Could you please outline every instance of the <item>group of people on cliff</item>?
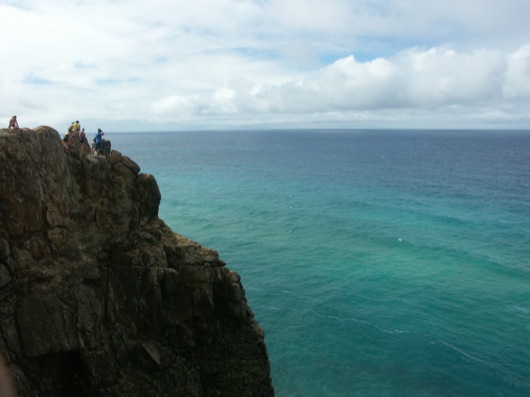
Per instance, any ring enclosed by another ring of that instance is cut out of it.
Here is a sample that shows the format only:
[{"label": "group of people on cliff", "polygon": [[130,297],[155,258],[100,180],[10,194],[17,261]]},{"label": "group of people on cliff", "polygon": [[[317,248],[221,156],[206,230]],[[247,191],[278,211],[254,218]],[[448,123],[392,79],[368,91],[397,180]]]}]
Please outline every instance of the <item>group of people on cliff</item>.
[{"label": "group of people on cliff", "polygon": [[71,136],[74,134],[78,135],[81,143],[84,143],[86,140],[86,136],[85,129],[80,127],[80,123],[77,119],[77,121],[71,123],[63,139],[64,142],[67,143],[69,142]]},{"label": "group of people on cliff", "polygon": [[[63,139],[65,145],[65,149],[74,137],[79,139],[79,144],[85,144],[87,141],[86,133],[85,132],[85,128],[81,128],[79,120],[75,120],[77,121],[71,123]],[[98,127],[98,131],[94,139],[93,138],[92,152],[95,153],[102,149],[103,142],[104,138],[103,139],[104,132]]]},{"label": "group of people on cliff", "polygon": [[[70,144],[74,138],[82,145],[87,145],[92,153],[96,153],[103,149],[103,145],[104,137],[103,139],[104,132],[99,128],[92,142],[93,142],[92,146],[89,145],[87,141],[87,137],[85,132],[85,128],[82,128],[79,120],[77,120],[72,122],[63,138],[63,144],[66,152],[68,149]],[[13,115],[10,120],[8,125],[8,129],[20,129],[17,119],[17,115]]]}]

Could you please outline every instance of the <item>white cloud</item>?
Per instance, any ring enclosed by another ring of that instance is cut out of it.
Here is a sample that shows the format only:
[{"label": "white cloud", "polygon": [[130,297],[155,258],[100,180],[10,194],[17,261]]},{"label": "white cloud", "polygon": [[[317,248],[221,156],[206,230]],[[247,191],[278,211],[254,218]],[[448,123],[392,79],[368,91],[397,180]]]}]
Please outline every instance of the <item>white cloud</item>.
[{"label": "white cloud", "polygon": [[504,91],[503,93],[506,98],[512,100],[519,100],[528,104],[530,100],[530,43],[518,49],[515,53],[508,55],[508,68],[506,72],[506,78],[504,84]]},{"label": "white cloud", "polygon": [[526,113],[530,100],[530,27],[524,17],[530,14],[530,3],[522,0],[461,2],[456,0],[435,3],[416,0],[379,0],[352,2],[345,0],[198,0],[193,2],[162,0],[145,1],[95,0],[0,1],[0,48],[3,58],[0,68],[0,117],[6,119],[16,112],[23,125],[51,124],[60,129],[74,118],[86,121],[88,129],[105,122],[121,130],[134,129],[220,128],[241,125],[271,125],[306,126],[318,123],[348,126],[439,125],[468,125],[487,126],[489,122],[518,127],[528,125],[530,118]]}]

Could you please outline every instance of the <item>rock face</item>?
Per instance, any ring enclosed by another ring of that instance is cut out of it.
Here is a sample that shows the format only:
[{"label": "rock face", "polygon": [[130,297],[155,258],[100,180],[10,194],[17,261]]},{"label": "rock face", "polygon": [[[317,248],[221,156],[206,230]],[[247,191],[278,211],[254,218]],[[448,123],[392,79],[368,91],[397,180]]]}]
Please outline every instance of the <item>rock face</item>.
[{"label": "rock face", "polygon": [[140,168],[133,160],[114,150],[110,156],[87,155],[78,150],[65,151],[59,134],[50,127],[39,127],[34,130],[0,130],[0,350],[7,364],[18,394],[24,396],[273,396],[269,363],[263,333],[247,303],[239,275],[227,268],[216,252],[172,232],[157,216],[161,196],[154,176],[140,173]]}]

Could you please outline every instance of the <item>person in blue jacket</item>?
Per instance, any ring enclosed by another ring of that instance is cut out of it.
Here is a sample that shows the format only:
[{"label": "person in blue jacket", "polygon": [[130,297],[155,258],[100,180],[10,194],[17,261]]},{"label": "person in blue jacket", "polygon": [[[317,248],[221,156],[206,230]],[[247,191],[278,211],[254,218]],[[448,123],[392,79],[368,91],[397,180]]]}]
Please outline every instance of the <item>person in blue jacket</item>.
[{"label": "person in blue jacket", "polygon": [[99,128],[98,127],[98,132],[94,140],[95,142],[95,152],[97,153],[99,149],[100,150],[102,149],[102,145],[104,132]]}]

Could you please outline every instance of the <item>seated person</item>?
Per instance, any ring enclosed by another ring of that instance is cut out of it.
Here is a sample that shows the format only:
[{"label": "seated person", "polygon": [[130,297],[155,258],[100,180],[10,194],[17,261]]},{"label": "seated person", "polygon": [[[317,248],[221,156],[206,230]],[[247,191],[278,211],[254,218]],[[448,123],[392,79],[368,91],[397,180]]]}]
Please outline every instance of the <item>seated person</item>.
[{"label": "seated person", "polygon": [[9,122],[8,129],[12,129],[11,128],[15,129],[19,129],[19,126],[17,121],[17,117],[15,114],[10,120]]}]

